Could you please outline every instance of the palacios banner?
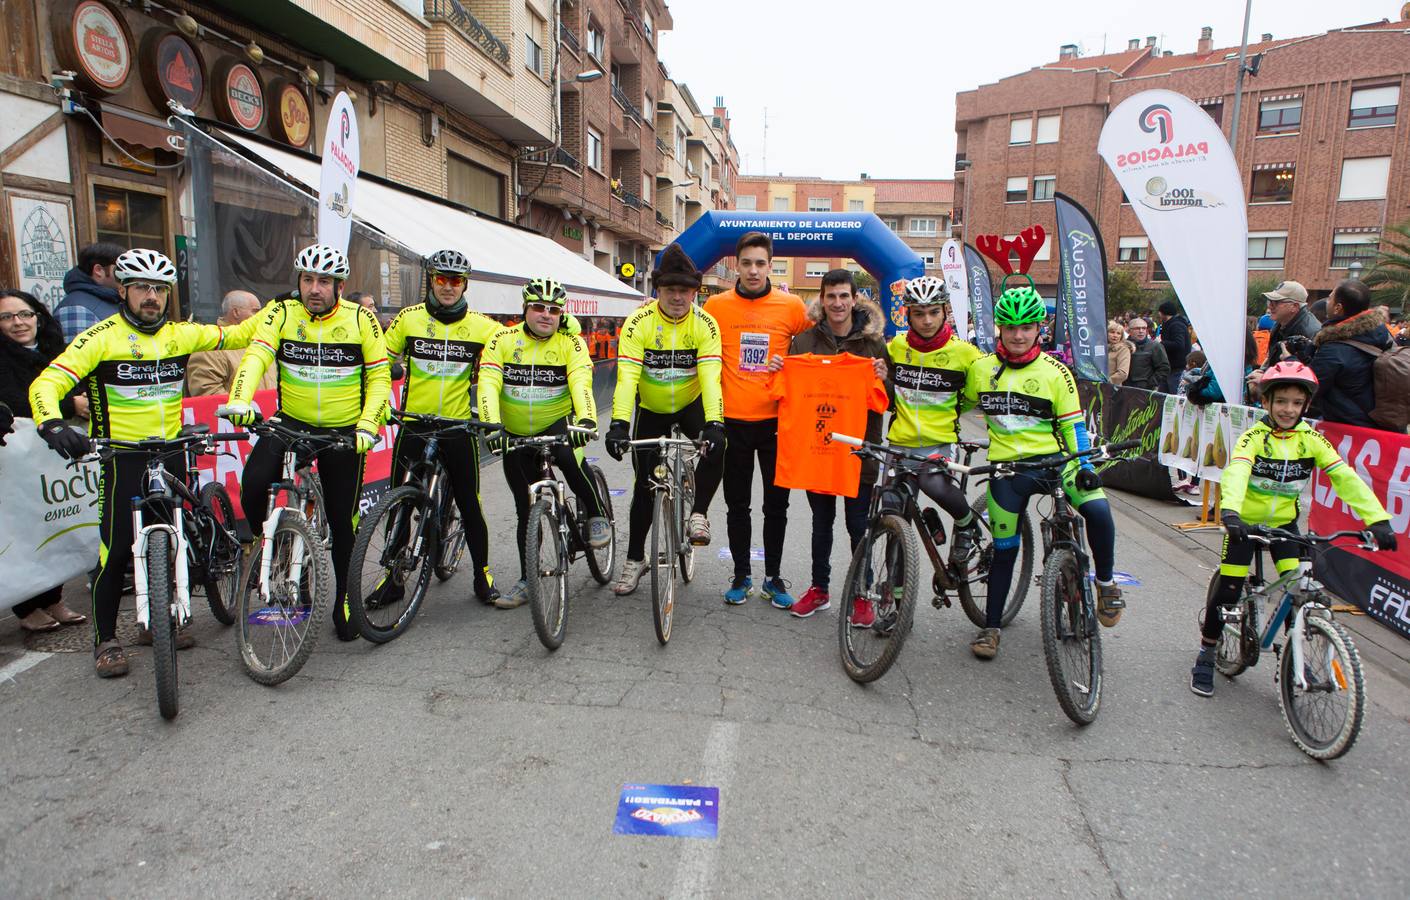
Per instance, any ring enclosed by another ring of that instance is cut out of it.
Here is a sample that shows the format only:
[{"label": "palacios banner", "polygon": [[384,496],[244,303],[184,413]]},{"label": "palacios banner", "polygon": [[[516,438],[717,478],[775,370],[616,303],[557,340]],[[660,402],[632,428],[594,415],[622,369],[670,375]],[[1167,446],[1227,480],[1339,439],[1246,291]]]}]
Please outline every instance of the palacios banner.
[{"label": "palacios banner", "polygon": [[352,221],[353,197],[359,169],[360,149],[356,113],[351,100],[345,92],[339,92],[330,108],[321,164],[318,222],[318,242],[348,252]]},{"label": "palacios banner", "polygon": [[975,332],[974,344],[986,353],[994,351],[995,335],[993,316],[993,291],[987,266],[981,254],[971,245],[966,243],[963,247],[968,293]]},{"label": "palacios banner", "polygon": [[1112,110],[1101,132],[1098,150],[1120,184],[1156,250],[1196,331],[1220,385],[1237,385],[1243,380],[1247,263],[1247,221],[1242,181],[1231,149],[1219,126],[1191,100],[1172,91],[1155,90],[1134,94]]},{"label": "palacios banner", "polygon": [[1108,381],[1108,364],[1106,348],[1106,260],[1105,249],[1097,225],[1085,208],[1060,191],[1054,197],[1060,266],[1056,308],[1056,327],[1060,340],[1065,338],[1073,359],[1073,369],[1078,378],[1094,381]]},{"label": "palacios banner", "polygon": [[956,332],[962,340],[968,340],[970,317],[969,313],[970,305],[967,283],[965,257],[959,243],[952,238],[946,241],[942,248],[940,256],[942,273],[949,293]]}]

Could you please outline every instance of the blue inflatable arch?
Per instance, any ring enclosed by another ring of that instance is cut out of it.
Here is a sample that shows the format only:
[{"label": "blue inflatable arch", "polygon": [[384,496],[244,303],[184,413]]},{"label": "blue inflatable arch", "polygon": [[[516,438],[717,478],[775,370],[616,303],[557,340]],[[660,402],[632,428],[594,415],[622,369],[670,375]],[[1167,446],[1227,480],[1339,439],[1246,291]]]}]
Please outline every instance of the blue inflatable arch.
[{"label": "blue inflatable arch", "polygon": [[880,306],[886,314],[888,336],[906,324],[900,296],[906,280],[925,275],[924,264],[920,257],[873,213],[814,213],[731,211],[708,211],[679,236],[677,242],[700,270],[705,270],[726,256],[733,256],[738,238],[747,231],[761,231],[772,238],[775,256],[798,257],[845,257],[854,259],[877,281]]}]

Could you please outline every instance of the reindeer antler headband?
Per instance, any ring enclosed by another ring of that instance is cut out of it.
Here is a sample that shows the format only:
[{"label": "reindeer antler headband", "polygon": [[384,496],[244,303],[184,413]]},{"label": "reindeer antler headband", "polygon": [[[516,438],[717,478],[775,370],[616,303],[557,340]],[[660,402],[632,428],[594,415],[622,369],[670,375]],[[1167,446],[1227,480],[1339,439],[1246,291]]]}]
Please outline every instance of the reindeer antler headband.
[{"label": "reindeer antler headband", "polygon": [[[1000,286],[1000,292],[1006,289],[1007,282],[1011,277],[1020,276],[1028,281],[1030,288],[1035,288],[1034,280],[1027,272],[1043,244],[1047,234],[1041,225],[1035,224],[1023,230],[1012,240],[996,234],[983,234],[976,236],[975,244],[978,250],[996,263],[1005,274]],[[1009,257],[1011,252],[1017,253],[1019,260],[1019,269],[1015,272]]]}]

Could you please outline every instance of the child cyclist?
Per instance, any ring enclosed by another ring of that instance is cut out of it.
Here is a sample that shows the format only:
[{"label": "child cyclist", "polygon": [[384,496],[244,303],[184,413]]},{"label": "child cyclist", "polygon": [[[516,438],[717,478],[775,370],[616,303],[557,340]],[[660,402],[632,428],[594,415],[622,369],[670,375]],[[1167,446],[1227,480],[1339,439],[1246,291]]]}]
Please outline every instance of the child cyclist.
[{"label": "child cyclist", "polygon": [[[1000,334],[995,352],[979,358],[970,368],[964,390],[964,406],[978,405],[985,415],[990,439],[989,462],[1036,460],[1068,454],[1091,447],[1075,381],[1069,369],[1039,347],[1039,326],[1046,318],[1045,304],[1030,284],[1004,290],[994,306],[994,320]],[[970,646],[978,658],[991,659],[997,655],[1003,609],[1012,584],[1013,570],[1021,546],[1017,523],[1031,495],[1045,491],[1057,472],[1039,469],[989,481],[987,502],[995,549],[988,580],[986,623]],[[1113,579],[1115,526],[1099,477],[1089,461],[1069,464],[1061,474],[1068,499],[1086,521],[1088,540],[1096,571],[1099,621],[1107,628],[1115,625],[1125,604]]]},{"label": "child cyclist", "polygon": [[[1380,550],[1394,550],[1397,542],[1388,513],[1355,471],[1347,465],[1329,441],[1302,419],[1319,383],[1311,368],[1295,360],[1282,361],[1266,369],[1258,382],[1267,415],[1239,438],[1232,457],[1221,478],[1221,518],[1225,531],[1218,582],[1208,599],[1201,631],[1201,647],[1191,674],[1190,689],[1204,698],[1213,695],[1216,645],[1223,625],[1220,607],[1236,605],[1257,546],[1249,537],[1249,525],[1264,525],[1292,531],[1298,529],[1299,497],[1317,467],[1327,475],[1338,495],[1366,522]],[[1279,574],[1297,567],[1300,557],[1299,544],[1275,541],[1269,547]]]}]

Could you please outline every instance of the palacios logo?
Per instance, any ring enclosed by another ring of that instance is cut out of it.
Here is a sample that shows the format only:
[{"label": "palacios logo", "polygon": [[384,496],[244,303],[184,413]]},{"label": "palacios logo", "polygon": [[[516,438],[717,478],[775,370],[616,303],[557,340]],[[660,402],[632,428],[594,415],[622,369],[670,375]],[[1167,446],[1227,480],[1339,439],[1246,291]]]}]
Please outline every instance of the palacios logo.
[{"label": "palacios logo", "polygon": [[1148,134],[1158,132],[1160,143],[1167,144],[1174,138],[1174,124],[1172,112],[1169,107],[1163,104],[1154,104],[1145,108],[1140,114],[1139,123],[1141,130]]}]

